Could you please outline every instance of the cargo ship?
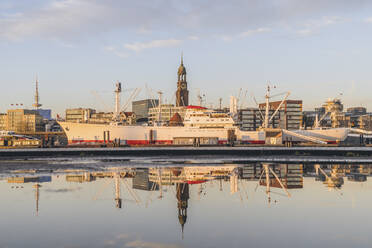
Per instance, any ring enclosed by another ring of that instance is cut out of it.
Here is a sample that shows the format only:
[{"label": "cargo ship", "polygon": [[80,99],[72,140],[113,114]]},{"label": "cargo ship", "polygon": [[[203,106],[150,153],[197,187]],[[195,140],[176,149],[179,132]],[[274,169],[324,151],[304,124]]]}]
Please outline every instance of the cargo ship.
[{"label": "cargo ship", "polygon": [[[286,141],[297,142],[309,142],[321,144],[335,144],[344,141],[353,130],[349,128],[341,128],[300,130],[287,130],[276,128],[270,128],[269,124],[271,120],[279,110],[282,105],[281,103],[270,118],[269,113],[270,86],[267,87],[266,97],[266,108],[263,117],[263,125],[256,131],[244,131],[239,128],[236,119],[236,106],[230,106],[230,113],[224,113],[199,106],[185,106],[186,110],[184,119],[178,117],[178,120],[173,123],[164,124],[159,121],[152,126],[146,125],[126,125],[119,121],[120,109],[120,100],[121,84],[117,82],[115,93],[116,104],[113,122],[106,124],[80,123],[73,122],[57,121],[66,134],[69,145],[98,145],[104,143],[112,143],[130,145],[217,145],[233,144],[235,142],[242,144],[281,144]],[[289,91],[286,96],[282,101],[283,103],[289,95]]]},{"label": "cargo ship", "polygon": [[187,106],[185,117],[182,123],[177,123],[173,126],[170,125],[166,126],[159,124],[152,126],[126,125],[116,122],[108,124],[75,123],[59,121],[58,122],[66,134],[68,139],[68,144],[96,144],[116,142],[120,144],[135,145],[152,145],[150,144],[183,145],[197,144],[204,145],[217,145],[226,144],[231,140],[238,140],[244,143],[255,144],[265,144],[265,131],[241,131],[235,124],[235,122],[229,114],[221,113],[198,106]]}]

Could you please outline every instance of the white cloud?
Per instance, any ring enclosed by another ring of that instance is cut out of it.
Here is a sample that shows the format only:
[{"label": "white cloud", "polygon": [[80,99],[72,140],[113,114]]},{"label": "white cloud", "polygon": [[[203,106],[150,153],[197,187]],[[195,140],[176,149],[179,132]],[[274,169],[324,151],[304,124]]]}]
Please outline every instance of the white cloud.
[{"label": "white cloud", "polygon": [[229,42],[233,40],[238,38],[242,38],[250,36],[257,34],[269,32],[271,31],[271,29],[266,27],[260,27],[255,29],[247,30],[238,34],[232,35],[224,35],[220,37],[223,41]]},{"label": "white cloud", "polygon": [[182,43],[182,40],[174,39],[168,39],[166,40],[154,40],[149,42],[145,42],[141,43],[142,42],[128,43],[124,44],[124,47],[127,49],[134,51],[139,52],[145,49],[155,48],[168,47],[176,46]]},{"label": "white cloud", "polygon": [[270,32],[271,30],[270,28],[262,27],[260,28],[259,28],[251,30],[246,31],[239,34],[240,37],[245,37],[255,34],[267,32]]},{"label": "white cloud", "polygon": [[95,28],[93,24],[107,16],[104,12],[105,6],[84,0],[63,0],[61,1],[53,1],[36,11],[32,11],[21,13],[19,12],[15,15],[4,17],[0,19],[0,36],[4,37],[10,40],[22,40],[23,38],[32,36],[36,37],[59,38],[67,34],[80,35]]},{"label": "white cloud", "polygon": [[[330,25],[340,21],[335,16],[345,13],[345,10],[355,13],[361,9],[365,9],[372,4],[364,0],[337,0],[337,5],[332,1],[310,0],[297,1],[277,0],[234,0],[234,5],[225,0],[188,0],[179,5],[179,1],[171,0],[144,1],[122,0],[46,0],[33,2],[24,0],[25,4],[21,1],[10,1],[5,4],[0,3],[0,39],[15,40],[23,40],[29,38],[72,40],[87,36],[99,35],[111,32],[120,32],[125,35],[133,33],[142,34],[182,32],[187,36],[193,34],[214,37],[220,37],[228,32],[232,34],[250,35],[255,32],[261,32],[252,28],[259,26],[272,26],[278,24],[291,25],[295,22],[301,21],[302,16],[331,16],[317,22],[308,24],[309,26]],[[226,41],[237,37],[225,37]]]},{"label": "white cloud", "polygon": [[307,36],[312,34],[314,32],[312,30],[308,29],[304,29],[297,31],[297,35],[298,34],[302,36]]},{"label": "white cloud", "polygon": [[103,49],[106,51],[111,53],[121,58],[127,58],[129,55],[126,53],[117,49],[116,47],[112,46],[105,46]]},{"label": "white cloud", "polygon": [[310,20],[305,23],[303,28],[297,31],[297,34],[301,36],[308,36],[313,34],[324,28],[332,25],[339,24],[349,21],[348,19],[343,18],[336,16],[325,16],[325,17],[315,20]]}]

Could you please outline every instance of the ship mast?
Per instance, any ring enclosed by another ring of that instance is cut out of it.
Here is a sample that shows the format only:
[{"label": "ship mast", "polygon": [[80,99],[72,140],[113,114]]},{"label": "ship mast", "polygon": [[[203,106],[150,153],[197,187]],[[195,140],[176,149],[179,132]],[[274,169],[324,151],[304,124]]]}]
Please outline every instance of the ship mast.
[{"label": "ship mast", "polygon": [[269,108],[270,92],[270,87],[268,84],[267,89],[267,91],[265,96],[266,100],[266,102],[265,117],[264,122],[264,128],[268,128],[269,124]]},{"label": "ship mast", "polygon": [[162,108],[161,110],[162,102],[162,96],[163,92],[159,91],[158,90],[159,100],[158,111],[159,109],[158,118],[158,124],[162,123],[161,122],[162,114],[161,112]]},{"label": "ship mast", "polygon": [[120,94],[122,90],[121,88],[121,84],[118,80],[116,83],[116,87],[114,93],[115,91],[115,111],[114,116],[115,114],[114,119],[117,121],[121,120],[120,119]]}]

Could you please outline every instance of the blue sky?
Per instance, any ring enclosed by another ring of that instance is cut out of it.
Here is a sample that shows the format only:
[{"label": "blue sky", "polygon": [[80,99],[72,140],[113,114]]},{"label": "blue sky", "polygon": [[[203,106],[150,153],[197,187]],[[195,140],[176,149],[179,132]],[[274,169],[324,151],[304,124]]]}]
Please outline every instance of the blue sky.
[{"label": "blue sky", "polygon": [[[138,1],[58,0],[14,1],[0,0],[0,80],[2,92],[0,100],[0,112],[5,112],[12,103],[23,103],[27,108],[32,106],[35,75],[39,77],[41,102],[45,108],[53,108],[54,114],[63,112],[68,107],[91,107],[107,111],[101,102],[113,105],[113,90],[115,81],[120,80],[126,89],[143,88],[138,99],[152,96],[145,84],[155,92],[162,89],[168,102],[174,102],[174,93],[176,89],[176,73],[182,51],[187,70],[191,102],[196,104],[198,91],[206,95],[206,103],[217,105],[219,96],[223,98],[223,104],[227,105],[230,94],[237,95],[241,87],[247,94],[243,105],[253,107],[252,94],[261,100],[268,80],[277,86],[278,92],[291,91],[290,99],[304,99],[304,109],[310,109],[323,103],[326,99],[344,93],[341,97],[346,107],[355,106],[365,106],[371,111],[372,72],[370,65],[372,50],[372,2],[359,0],[352,1],[346,0],[271,0],[267,1],[251,0],[191,0],[187,1],[165,0]],[[92,92],[96,91],[103,100],[99,102]],[[123,97],[123,103],[128,98],[130,91],[125,91]]]}]

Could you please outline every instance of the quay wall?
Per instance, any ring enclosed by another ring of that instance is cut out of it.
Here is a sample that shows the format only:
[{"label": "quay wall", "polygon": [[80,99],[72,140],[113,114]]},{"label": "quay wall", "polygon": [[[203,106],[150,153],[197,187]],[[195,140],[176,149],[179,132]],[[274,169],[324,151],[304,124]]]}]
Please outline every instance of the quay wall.
[{"label": "quay wall", "polygon": [[342,157],[351,158],[364,158],[372,160],[372,147],[196,147],[134,147],[127,147],[123,148],[54,148],[20,149],[0,149],[0,161],[3,159],[21,159],[47,157],[62,157],[66,156],[79,157],[88,157],[92,156],[97,157],[113,156],[130,157],[177,156],[191,157],[192,156],[222,156],[238,158],[241,157],[258,157],[264,160],[266,156],[277,156],[312,157],[319,157],[338,158]]}]

